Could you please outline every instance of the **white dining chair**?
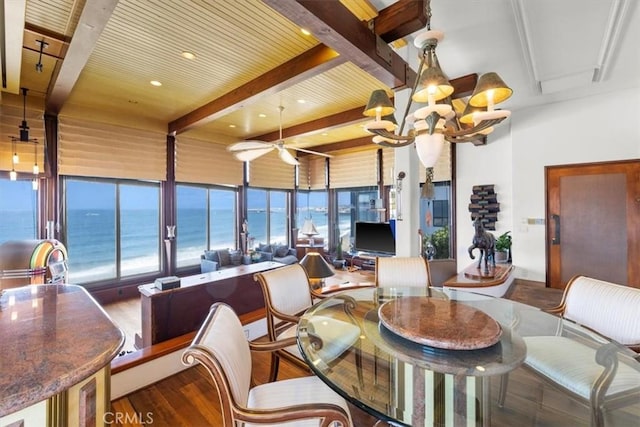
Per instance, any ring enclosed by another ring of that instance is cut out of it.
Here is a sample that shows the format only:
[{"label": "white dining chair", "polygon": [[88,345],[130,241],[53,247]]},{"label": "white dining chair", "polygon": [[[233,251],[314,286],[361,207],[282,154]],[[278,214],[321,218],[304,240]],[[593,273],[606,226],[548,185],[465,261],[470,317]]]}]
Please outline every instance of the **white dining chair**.
[{"label": "white dining chair", "polygon": [[[257,273],[254,277],[261,285],[265,301],[268,338],[272,341],[278,341],[296,336],[297,327],[300,315],[314,304],[313,298],[322,296],[312,291],[306,271],[299,263],[263,272]],[[331,338],[326,340],[318,352],[323,361],[328,362],[340,356],[354,343],[358,340],[361,334],[360,328],[352,324],[333,318],[327,318],[313,326],[317,329],[322,328]],[[309,369],[298,348],[296,343],[273,352],[270,375],[270,381],[276,380],[281,357],[303,368]]]},{"label": "white dining chair", "polygon": [[375,285],[378,287],[431,287],[431,280],[429,266],[427,260],[421,257],[377,257],[375,265]]},{"label": "white dining chair", "polygon": [[201,363],[211,376],[219,395],[224,426],[232,427],[242,423],[246,427],[264,425],[276,426],[283,425],[301,427],[336,426],[344,427],[353,426],[347,402],[315,376],[309,376],[267,383],[252,387],[252,364],[251,351],[271,351],[287,343],[260,342],[254,343],[247,341],[240,320],[231,307],[223,303],[215,303],[191,344],[182,355],[183,363],[190,366],[197,362]]}]

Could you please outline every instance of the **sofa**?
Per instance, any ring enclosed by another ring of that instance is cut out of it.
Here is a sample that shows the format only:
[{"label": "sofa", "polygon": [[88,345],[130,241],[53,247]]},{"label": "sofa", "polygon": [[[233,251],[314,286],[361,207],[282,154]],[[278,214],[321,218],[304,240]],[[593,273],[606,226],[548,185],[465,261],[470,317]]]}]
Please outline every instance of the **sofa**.
[{"label": "sofa", "polygon": [[225,268],[237,266],[242,264],[242,254],[240,250],[221,249],[219,250],[205,250],[201,257],[201,273],[205,273],[219,270]]},{"label": "sofa", "polygon": [[294,264],[298,262],[295,248],[291,248],[286,245],[270,244],[260,244],[255,251],[260,254],[260,261],[273,261],[285,264]]}]

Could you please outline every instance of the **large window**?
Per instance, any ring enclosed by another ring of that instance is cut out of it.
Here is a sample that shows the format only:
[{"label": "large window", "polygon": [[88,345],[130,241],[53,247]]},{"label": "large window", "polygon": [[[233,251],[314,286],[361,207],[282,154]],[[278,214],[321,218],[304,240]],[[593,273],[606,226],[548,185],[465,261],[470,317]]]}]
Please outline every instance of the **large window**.
[{"label": "large window", "polygon": [[283,244],[288,244],[288,236],[289,225],[288,214],[288,193],[284,191],[248,188],[247,193],[247,212],[248,230],[250,238],[253,238],[256,245],[260,243]]},{"label": "large window", "polygon": [[199,264],[201,256],[206,249],[236,248],[236,193],[235,189],[190,185],[177,185],[177,217],[176,232],[177,268]]},{"label": "large window", "polygon": [[[451,181],[434,182],[434,195],[433,199],[420,199],[420,228],[424,232],[425,237],[432,246],[429,253],[433,254],[433,258],[439,259],[455,257],[451,252],[451,237],[450,233],[451,227]],[[428,243],[422,242],[426,245]]]},{"label": "large window", "polygon": [[37,196],[38,192],[33,190],[31,181],[13,181],[0,179],[0,243],[7,241],[14,240],[35,239],[37,236]]},{"label": "large window", "polygon": [[140,183],[115,180],[88,180],[68,178],[65,181],[65,205],[66,209],[65,230],[70,282],[84,284],[146,273],[153,273],[160,271],[160,233],[159,229],[160,213],[160,189],[158,184]]},{"label": "large window", "polygon": [[296,210],[297,229],[301,229],[306,219],[311,219],[318,232],[318,236],[323,238],[326,245],[329,239],[328,220],[328,193],[325,191],[297,191]]},{"label": "large window", "polygon": [[383,222],[385,214],[375,209],[379,202],[377,187],[361,187],[363,188],[339,190],[337,192],[338,228],[338,237],[342,237],[348,234],[353,241],[355,229],[355,221]]}]

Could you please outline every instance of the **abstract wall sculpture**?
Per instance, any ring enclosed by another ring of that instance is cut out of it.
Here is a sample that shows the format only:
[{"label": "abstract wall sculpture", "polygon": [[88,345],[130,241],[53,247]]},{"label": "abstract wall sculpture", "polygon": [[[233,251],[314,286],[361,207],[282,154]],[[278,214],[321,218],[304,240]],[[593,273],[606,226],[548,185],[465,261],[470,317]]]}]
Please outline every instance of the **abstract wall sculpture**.
[{"label": "abstract wall sculpture", "polygon": [[484,228],[487,230],[495,230],[495,224],[498,219],[498,213],[500,210],[500,205],[497,201],[497,196],[494,190],[494,184],[489,185],[477,185],[473,186],[472,193],[470,199],[469,210],[471,214],[471,220],[473,221],[478,217],[480,217],[484,224]]}]

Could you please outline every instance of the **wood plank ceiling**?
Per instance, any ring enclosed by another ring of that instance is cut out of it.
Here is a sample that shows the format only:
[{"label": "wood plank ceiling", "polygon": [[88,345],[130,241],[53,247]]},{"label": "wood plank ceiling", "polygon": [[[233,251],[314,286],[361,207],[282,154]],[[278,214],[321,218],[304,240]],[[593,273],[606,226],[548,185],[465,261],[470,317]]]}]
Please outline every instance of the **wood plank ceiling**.
[{"label": "wood plank ceiling", "polygon": [[[95,118],[129,125],[133,121],[167,127],[166,131],[229,144],[243,139],[278,140],[278,105],[285,107],[282,117],[286,143],[302,148],[337,143],[356,145],[371,143],[361,126],[364,119],[361,113],[371,91],[380,88],[400,88],[412,83],[415,74],[384,40],[391,42],[423,27],[425,22],[423,1],[403,0],[378,13],[366,0],[329,0],[318,2],[303,0],[194,1],[132,0],[60,0],[45,2],[27,0],[22,61],[21,85],[44,96],[47,111],[63,115]],[[43,72],[36,72],[34,66],[39,60],[39,39],[48,44],[42,56]],[[355,16],[352,10],[367,19],[374,17],[370,24]],[[193,52],[195,59],[185,59],[182,52]],[[150,80],[158,80],[163,86],[151,86]],[[316,36],[301,33],[302,26]]]}]

